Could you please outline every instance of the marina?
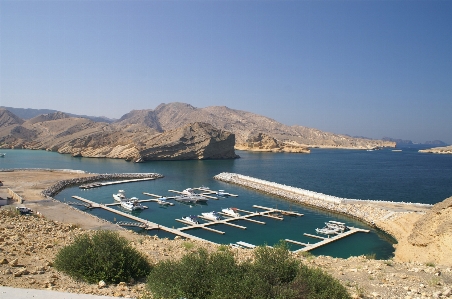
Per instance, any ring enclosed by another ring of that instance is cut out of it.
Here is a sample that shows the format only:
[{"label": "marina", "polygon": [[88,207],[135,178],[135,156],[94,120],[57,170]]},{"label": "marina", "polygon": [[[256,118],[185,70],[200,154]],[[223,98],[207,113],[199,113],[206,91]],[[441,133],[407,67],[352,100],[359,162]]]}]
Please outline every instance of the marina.
[{"label": "marina", "polygon": [[[237,208],[231,209],[222,209],[234,211],[236,214],[221,213],[214,212],[202,213],[202,215],[191,215],[174,220],[187,225],[179,228],[170,228],[109,207],[121,205],[121,203],[117,202],[105,204],[99,204],[78,196],[72,196],[83,203],[78,203],[89,208],[101,208],[134,221],[135,222],[120,221],[115,223],[121,226],[136,227],[148,230],[162,230],[189,239],[207,240],[186,233],[186,231],[194,229],[201,229],[218,234],[222,235],[226,232],[210,227],[216,225],[226,225],[235,228],[246,230],[246,226],[231,223],[232,221],[243,220],[250,221],[259,224],[265,224],[265,222],[251,218],[262,217],[268,217],[277,220],[283,221],[285,216],[300,217],[304,215],[302,213],[257,205],[251,206],[259,210],[254,212]],[[311,251],[356,233],[361,232],[368,233],[368,230],[352,227],[346,227],[344,223],[335,221],[326,222],[326,227],[330,226],[343,228],[343,230],[335,232],[335,236],[326,235],[327,237],[307,233],[303,233],[303,235],[320,241],[311,244],[290,239],[285,239],[286,242],[298,245],[303,247],[293,252],[302,252]],[[231,246],[251,249],[256,246],[242,241],[231,243]],[[135,200],[140,203],[145,202],[155,202],[159,199],[153,199]],[[146,194],[159,198],[163,198],[158,195],[148,193]],[[67,202],[70,204],[78,204],[73,202]],[[204,220],[202,224],[198,219]],[[238,214],[239,210],[243,214]],[[224,218],[219,216],[220,215],[224,216]]]}]

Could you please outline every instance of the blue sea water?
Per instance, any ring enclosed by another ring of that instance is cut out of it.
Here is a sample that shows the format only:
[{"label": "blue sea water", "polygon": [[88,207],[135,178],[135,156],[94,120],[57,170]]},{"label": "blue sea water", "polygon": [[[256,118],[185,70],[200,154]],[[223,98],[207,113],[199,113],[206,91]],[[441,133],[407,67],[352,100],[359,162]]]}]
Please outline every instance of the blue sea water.
[{"label": "blue sea water", "polygon": [[[96,173],[131,172],[155,172],[165,175],[163,179],[151,181],[104,187],[83,191],[76,187],[66,189],[55,197],[62,201],[73,201],[72,196],[78,195],[96,202],[105,203],[113,202],[112,194],[123,188],[129,197],[135,196],[141,199],[148,198],[143,192],[168,196],[172,195],[168,190],[182,190],[189,187],[207,186],[214,190],[224,189],[240,196],[211,200],[205,205],[186,205],[177,203],[172,207],[163,208],[154,203],[145,203],[149,208],[140,212],[133,212],[140,217],[170,227],[180,227],[184,225],[174,220],[183,216],[231,207],[254,211],[253,204],[297,211],[305,215],[301,217],[287,217],[282,221],[261,217],[266,224],[262,225],[239,220],[237,224],[247,226],[246,230],[220,225],[213,228],[226,232],[222,235],[203,230],[190,230],[191,234],[222,244],[239,241],[260,245],[265,244],[272,245],[284,238],[306,243],[318,242],[302,233],[315,233],[315,228],[322,227],[325,221],[334,220],[345,222],[350,225],[372,230],[369,234],[358,233],[313,251],[312,253],[342,257],[364,254],[376,253],[377,258],[389,258],[393,253],[393,239],[387,235],[353,219],[298,205],[248,189],[214,180],[213,176],[221,172],[234,172],[266,180],[346,198],[399,201],[429,203],[433,204],[439,202],[452,195],[452,156],[446,155],[420,154],[417,148],[405,148],[400,153],[389,150],[371,151],[313,149],[311,154],[261,153],[237,152],[242,158],[234,160],[179,161],[160,161],[136,164],[120,160],[88,158],[76,158],[51,152],[23,150],[1,150],[7,155],[0,159],[0,168],[53,168],[78,169]],[[126,220],[115,214],[98,209],[90,212],[100,217],[113,221]],[[291,249],[298,249],[298,245],[291,245]]]}]

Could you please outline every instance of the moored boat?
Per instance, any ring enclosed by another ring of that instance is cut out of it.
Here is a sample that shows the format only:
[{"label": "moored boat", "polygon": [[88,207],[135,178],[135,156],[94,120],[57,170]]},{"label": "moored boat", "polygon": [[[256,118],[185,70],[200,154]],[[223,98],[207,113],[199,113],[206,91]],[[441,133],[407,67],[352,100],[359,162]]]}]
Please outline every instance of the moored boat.
[{"label": "moored boat", "polygon": [[220,220],[222,219],[220,215],[217,212],[213,211],[211,212],[202,213],[203,217],[204,217],[210,220],[214,220],[215,221]]},{"label": "moored boat", "polygon": [[193,224],[199,224],[198,218],[196,216],[192,215],[188,216],[187,216],[180,218],[183,220],[187,222],[189,222]]},{"label": "moored boat", "polygon": [[223,190],[219,190],[216,192],[218,196],[224,197],[228,197],[229,195],[229,193],[228,193]]},{"label": "moored boat", "polygon": [[121,207],[128,210],[132,211],[137,210],[142,210],[147,208],[146,206],[142,205],[138,202],[137,198],[133,197],[129,200],[127,200],[121,201]]},{"label": "moored boat", "polygon": [[241,215],[237,212],[237,208],[224,208],[226,209],[222,209],[222,211],[223,213],[228,215],[229,216],[236,217],[240,217]]},{"label": "moored boat", "polygon": [[117,194],[113,194],[113,197],[115,201],[119,201],[119,202],[123,201],[127,199],[125,195],[125,191],[123,190],[119,190]]},{"label": "moored boat", "polygon": [[6,153],[0,153],[0,157],[5,157]]},{"label": "moored boat", "polygon": [[163,197],[159,198],[158,197],[157,202],[158,204],[164,206],[170,205],[170,204],[167,200],[167,198]]}]

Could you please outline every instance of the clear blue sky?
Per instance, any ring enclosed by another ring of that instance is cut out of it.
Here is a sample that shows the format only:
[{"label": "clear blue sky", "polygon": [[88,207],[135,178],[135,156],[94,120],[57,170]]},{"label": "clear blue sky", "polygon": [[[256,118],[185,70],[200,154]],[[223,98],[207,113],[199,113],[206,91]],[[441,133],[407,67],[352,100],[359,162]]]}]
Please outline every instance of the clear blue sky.
[{"label": "clear blue sky", "polygon": [[422,142],[437,139],[452,143],[452,1],[173,1],[10,1],[0,0],[0,105],[21,108],[45,108],[74,113],[118,118],[133,109],[153,109],[161,103],[184,102],[200,108],[210,106],[226,106],[267,116],[289,125],[297,124],[337,133],[379,138],[386,136]]}]

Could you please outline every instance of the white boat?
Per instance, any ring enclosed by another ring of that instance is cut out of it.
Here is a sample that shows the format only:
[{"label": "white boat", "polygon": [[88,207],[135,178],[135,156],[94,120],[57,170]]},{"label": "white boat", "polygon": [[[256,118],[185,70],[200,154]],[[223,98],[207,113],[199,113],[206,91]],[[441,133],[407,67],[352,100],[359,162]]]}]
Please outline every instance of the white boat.
[{"label": "white boat", "polygon": [[113,194],[113,197],[115,201],[119,201],[119,202],[123,201],[127,199],[125,195],[125,191],[123,190],[119,190],[117,194]]},{"label": "white boat", "polygon": [[198,218],[196,216],[192,215],[184,217],[181,218],[181,219],[187,222],[189,222],[193,224],[199,224]]},{"label": "white boat", "polygon": [[236,217],[240,217],[241,215],[237,212],[237,208],[224,208],[226,209],[222,209],[222,212],[228,215],[229,216]]},{"label": "white boat", "polygon": [[202,213],[202,215],[206,218],[210,220],[214,220],[215,221],[220,220],[222,219],[220,215],[217,212],[213,211],[211,212]]},{"label": "white boat", "polygon": [[0,153],[0,157],[5,157],[6,153]]},{"label": "white boat", "polygon": [[142,210],[147,208],[147,207],[142,205],[138,202],[137,198],[134,197],[129,200],[127,200],[121,201],[121,207],[123,207],[123,208],[131,211],[136,210]]},{"label": "white boat", "polygon": [[337,229],[333,229],[326,227],[322,228],[317,228],[315,229],[317,233],[328,235],[337,234],[339,231]]},{"label": "white boat", "polygon": [[158,198],[157,201],[158,204],[163,206],[170,205],[172,204],[168,202],[167,199],[168,198],[162,197],[160,198]]},{"label": "white boat", "polygon": [[208,198],[205,197],[200,194],[196,193],[195,192],[192,188],[187,188],[181,192],[182,194],[183,195],[178,198],[175,199],[184,202],[195,202],[193,203],[199,202],[203,202],[208,201]]},{"label": "white boat", "polygon": [[228,193],[223,190],[218,190],[218,192],[216,192],[218,196],[226,197],[229,196],[229,193]]},{"label": "white boat", "polygon": [[339,233],[342,233],[347,230],[347,225],[346,227],[345,223],[334,221],[328,221],[330,222],[325,222],[326,228],[330,229],[335,230]]}]

